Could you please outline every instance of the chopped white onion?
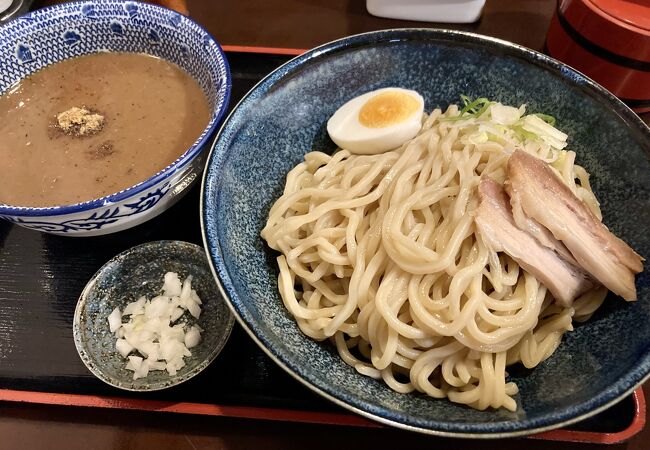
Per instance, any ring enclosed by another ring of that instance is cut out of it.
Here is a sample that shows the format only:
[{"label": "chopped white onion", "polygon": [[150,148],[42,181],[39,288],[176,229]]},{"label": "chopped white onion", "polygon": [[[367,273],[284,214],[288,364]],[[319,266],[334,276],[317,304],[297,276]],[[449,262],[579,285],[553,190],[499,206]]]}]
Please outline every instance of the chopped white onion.
[{"label": "chopped white onion", "polygon": [[133,347],[124,339],[118,339],[116,342],[116,348],[121,355],[125,358],[130,354],[134,347]]},{"label": "chopped white onion", "polygon": [[519,108],[503,105],[499,103],[493,103],[490,107],[491,117],[493,122],[503,125],[512,125],[520,119],[521,115]]},{"label": "chopped white onion", "polygon": [[153,340],[146,340],[148,341],[143,341],[140,345],[136,347],[139,352],[144,356],[150,359],[155,360],[159,360],[160,348],[160,344],[153,342]]},{"label": "chopped white onion", "polygon": [[120,311],[118,307],[116,307],[110,314],[108,317],[109,327],[111,332],[116,332],[121,326],[122,325],[121,320],[121,315]]},{"label": "chopped white onion", "polygon": [[[116,349],[124,358],[128,358],[126,369],[133,371],[133,380],[146,377],[150,371],[167,370],[170,375],[174,375],[185,365],[184,357],[191,356],[189,349],[199,344],[203,329],[195,324],[186,332],[187,323],[171,324],[180,319],[186,310],[194,317],[198,319],[201,313],[201,301],[195,290],[191,288],[192,277],[188,276],[182,284],[176,273],[169,272],[164,276],[163,294],[149,300],[141,296],[137,301],[129,303],[121,314],[118,307],[108,317],[110,330],[116,334]],[[130,316],[129,321],[121,324],[122,316]],[[131,355],[135,351],[142,356]]]},{"label": "chopped white onion", "polygon": [[141,325],[141,329],[139,326],[138,329],[149,331],[153,333],[159,333],[160,328],[168,323],[166,318],[162,317],[154,317],[149,319]]},{"label": "chopped white onion", "polygon": [[184,344],[184,343],[174,339],[161,339],[160,346],[160,351],[162,358],[168,361],[175,359],[180,356],[185,356],[187,349]]},{"label": "chopped white onion", "polygon": [[164,295],[172,297],[173,296],[180,296],[182,287],[182,284],[177,274],[173,272],[167,272],[164,277],[164,283],[163,287]]},{"label": "chopped white onion", "polygon": [[176,374],[178,370],[179,370],[186,365],[185,364],[182,358],[183,357],[179,357],[167,362],[166,369],[170,375],[174,375]]},{"label": "chopped white onion", "polygon": [[191,315],[197,319],[199,318],[201,313],[201,309],[199,305],[191,300],[192,299],[189,299],[186,305],[187,308]]},{"label": "chopped white onion", "polygon": [[175,322],[177,320],[182,316],[185,311],[183,308],[179,307],[175,307],[172,311],[170,315],[170,318],[171,322]]},{"label": "chopped white onion", "polygon": [[154,361],[147,359],[150,371],[155,371],[166,370],[166,362],[158,360]]},{"label": "chopped white onion", "polygon": [[135,371],[136,370],[141,366],[143,359],[142,357],[134,356],[128,356],[129,363],[128,361],[127,365],[127,369]]},{"label": "chopped white onion", "polygon": [[161,339],[175,339],[182,342],[184,335],[184,324],[178,324],[171,327],[167,327],[161,330]]},{"label": "chopped white onion", "polygon": [[149,365],[147,360],[144,360],[140,365],[135,371],[133,377],[134,381],[140,378],[144,378],[148,375],[149,369]]},{"label": "chopped white onion", "polygon": [[144,310],[144,314],[147,319],[162,317],[167,314],[169,305],[170,298],[165,296],[159,296],[154,298],[149,302],[145,304]]},{"label": "chopped white onion", "polygon": [[142,296],[137,301],[129,303],[124,309],[123,316],[130,315],[136,315],[143,314],[144,310],[144,305],[146,301],[146,297]]},{"label": "chopped white onion", "polygon": [[191,284],[192,278],[190,274],[183,283],[181,292],[180,297],[181,303],[183,303],[190,299],[191,291],[192,291],[191,286]]},{"label": "chopped white onion", "polygon": [[148,330],[132,330],[130,331],[126,331],[124,338],[128,343],[134,347],[138,348],[142,343],[153,340],[155,335],[156,334]]},{"label": "chopped white onion", "polygon": [[200,341],[200,333],[199,329],[195,326],[193,326],[185,335],[184,339],[184,343],[187,348],[192,348],[196,346]]},{"label": "chopped white onion", "polygon": [[200,305],[202,304],[202,303],[198,295],[195,290],[192,289],[190,294],[190,298],[196,303]]}]

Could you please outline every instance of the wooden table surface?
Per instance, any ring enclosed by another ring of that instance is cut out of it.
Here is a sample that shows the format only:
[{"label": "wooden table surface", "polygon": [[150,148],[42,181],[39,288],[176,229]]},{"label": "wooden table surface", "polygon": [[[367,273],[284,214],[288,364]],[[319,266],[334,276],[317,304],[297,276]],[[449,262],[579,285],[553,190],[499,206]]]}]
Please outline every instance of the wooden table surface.
[{"label": "wooden table surface", "polygon": [[463,25],[439,24],[378,18],[367,13],[364,0],[187,0],[192,17],[202,22],[221,44],[299,48],[310,48],[332,40],[359,33],[381,29],[409,27],[429,27],[452,28],[475,32],[512,41],[534,49],[541,49],[555,5],[555,0],[487,0],[481,20],[475,24]]},{"label": "wooden table surface", "polygon": [[[590,445],[530,440],[469,441],[436,438],[394,429],[369,429],[204,417],[67,407],[34,405],[0,402],[0,449],[37,449],[41,448],[90,449],[239,449],[262,448],[266,450],[278,449],[387,448],[395,447],[413,449],[449,448],[486,449],[579,449],[594,448]],[[438,26],[472,31],[505,39],[539,50],[543,47],[545,33],[555,6],[555,0],[488,0],[481,20],[476,24],[456,26],[375,18],[366,12],[364,0],[187,0],[191,16],[205,26],[224,45],[294,48],[308,48],[351,34],[386,28]],[[611,446],[612,449],[642,450],[650,448],[650,427],[626,443]],[[645,385],[646,398],[650,398],[650,385]],[[643,118],[650,123],[650,115]]]}]

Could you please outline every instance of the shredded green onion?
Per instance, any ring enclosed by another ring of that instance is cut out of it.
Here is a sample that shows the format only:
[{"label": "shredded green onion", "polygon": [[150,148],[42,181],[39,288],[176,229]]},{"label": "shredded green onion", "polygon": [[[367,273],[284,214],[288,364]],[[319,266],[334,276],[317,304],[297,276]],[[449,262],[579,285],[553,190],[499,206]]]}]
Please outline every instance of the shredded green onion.
[{"label": "shredded green onion", "polygon": [[547,123],[552,126],[555,126],[556,122],[556,121],[555,117],[546,114],[538,113],[533,114],[538,117]]},{"label": "shredded green onion", "polygon": [[481,115],[489,106],[491,102],[486,98],[479,98],[466,104],[462,110],[461,109],[460,115],[462,116],[466,114],[472,115],[477,117]]},{"label": "shredded green onion", "polygon": [[489,107],[492,103],[489,99],[485,98],[477,98],[476,100],[472,100],[469,96],[463,94],[459,95],[464,106],[461,110],[458,116],[450,117],[443,120],[455,121],[478,117],[482,115]]},{"label": "shredded green onion", "polygon": [[461,94],[460,97],[462,101],[464,106],[466,106],[472,102],[471,98],[468,96],[464,94]]},{"label": "shredded green onion", "polygon": [[[518,140],[524,142],[528,140],[535,141],[547,141],[552,138],[556,140],[563,141],[562,136],[555,136],[555,134],[564,134],[557,130],[539,130],[544,136],[530,130],[530,126],[525,126],[531,120],[526,120],[527,116],[523,116],[515,123],[506,127],[497,125],[497,129],[506,133],[508,129],[513,131]],[[473,99],[467,95],[461,94],[460,96],[463,106],[458,115],[441,119],[443,121],[448,121],[452,122],[480,117],[483,114],[487,111],[489,107],[495,103],[484,97]],[[539,113],[531,114],[547,124],[551,127],[555,126],[556,121],[555,117],[545,114]],[[487,135],[489,140],[496,141],[503,141],[503,138],[492,133],[488,132]],[[551,142],[551,145],[559,145],[559,144]],[[535,130],[541,126],[539,123]],[[550,137],[545,135],[550,133]]]},{"label": "shredded green onion", "polygon": [[505,141],[502,136],[499,136],[495,134],[488,132],[487,131],[488,139],[489,141],[498,142],[496,143],[501,143],[505,142]]},{"label": "shredded green onion", "polygon": [[522,125],[514,125],[516,126],[512,126],[512,130],[519,136],[522,141],[525,141],[526,139],[531,140],[536,140],[540,137],[538,135],[532,132],[525,130]]}]

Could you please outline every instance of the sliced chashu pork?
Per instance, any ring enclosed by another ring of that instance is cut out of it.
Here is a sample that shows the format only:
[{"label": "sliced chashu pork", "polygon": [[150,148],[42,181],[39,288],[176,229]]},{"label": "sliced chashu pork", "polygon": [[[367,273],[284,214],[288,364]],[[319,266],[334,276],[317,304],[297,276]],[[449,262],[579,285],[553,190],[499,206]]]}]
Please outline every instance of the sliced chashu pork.
[{"label": "sliced chashu pork", "polygon": [[545,162],[521,150],[516,150],[509,159],[507,170],[509,192],[513,202],[520,204],[526,215],[545,227],[566,246],[580,266],[609,289],[627,300],[636,300],[636,292],[634,274],[643,270],[642,258],[637,254],[624,242],[611,233],[572,192]]},{"label": "sliced chashu pork", "polygon": [[[548,229],[530,217],[526,216],[519,202],[519,198],[511,196],[510,199],[510,204],[514,221],[517,227],[522,230],[526,231],[538,240],[540,244],[556,252],[561,258],[575,266],[580,266],[564,244],[556,239]],[[510,195],[508,182],[504,187],[506,192]]]},{"label": "sliced chashu pork", "polygon": [[478,230],[483,240],[493,251],[504,252],[514,259],[525,270],[533,275],[546,286],[557,301],[566,306],[570,306],[575,298],[592,287],[593,283],[586,274],[576,267],[564,260],[553,250],[543,245],[534,237],[526,231],[519,229],[515,224],[507,194],[499,184],[488,178],[483,178],[480,182],[478,190],[480,200],[480,204],[475,213],[475,222]]}]

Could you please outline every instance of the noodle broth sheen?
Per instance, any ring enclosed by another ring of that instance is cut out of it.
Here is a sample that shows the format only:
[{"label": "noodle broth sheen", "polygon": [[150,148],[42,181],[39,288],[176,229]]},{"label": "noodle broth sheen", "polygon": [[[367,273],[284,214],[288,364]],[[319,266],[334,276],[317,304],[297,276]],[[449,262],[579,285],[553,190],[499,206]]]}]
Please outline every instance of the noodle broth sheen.
[{"label": "noodle broth sheen", "polygon": [[[113,53],[99,53],[66,60],[43,69],[26,78],[0,97],[0,170],[3,180],[0,184],[0,203],[18,206],[44,207],[78,203],[102,197],[135,185],[163,169],[187,150],[202,132],[209,120],[209,106],[202,90],[194,79],[173,63],[143,54]],[[72,108],[86,109],[103,117],[103,123],[91,133],[80,135],[63,131],[56,117]]]}]

